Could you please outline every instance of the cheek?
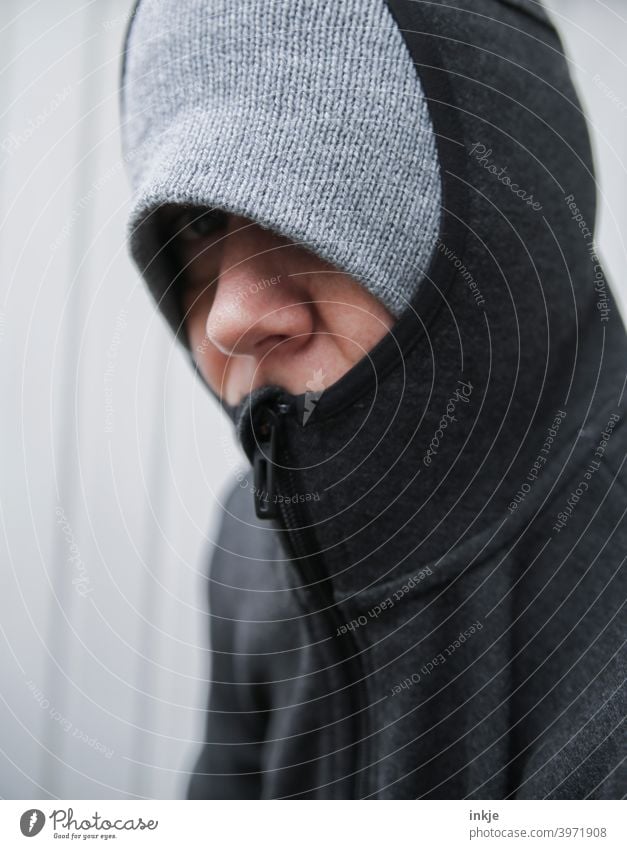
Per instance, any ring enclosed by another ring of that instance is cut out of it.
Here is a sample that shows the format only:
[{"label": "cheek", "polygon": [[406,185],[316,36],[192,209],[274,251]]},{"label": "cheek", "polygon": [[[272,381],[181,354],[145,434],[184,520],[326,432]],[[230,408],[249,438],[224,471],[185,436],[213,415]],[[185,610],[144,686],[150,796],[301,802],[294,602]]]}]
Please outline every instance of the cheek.
[{"label": "cheek", "polygon": [[341,297],[337,296],[339,302],[324,305],[321,311],[326,332],[335,339],[335,344],[351,356],[355,360],[360,358],[385,336],[396,320],[379,301],[364,291],[349,291]]}]

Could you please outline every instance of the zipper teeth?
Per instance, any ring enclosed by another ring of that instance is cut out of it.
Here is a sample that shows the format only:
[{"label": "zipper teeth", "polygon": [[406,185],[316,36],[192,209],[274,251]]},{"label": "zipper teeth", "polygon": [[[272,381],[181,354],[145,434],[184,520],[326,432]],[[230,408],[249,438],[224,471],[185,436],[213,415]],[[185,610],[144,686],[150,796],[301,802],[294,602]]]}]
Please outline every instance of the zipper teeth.
[{"label": "zipper teeth", "polygon": [[[290,505],[282,502],[279,511],[291,551],[299,560],[293,558],[294,566],[304,582],[319,601],[321,605],[320,615],[327,616],[331,621],[334,629],[332,639],[336,639],[339,627],[344,623],[337,609],[331,593],[326,592],[320,579],[325,580],[325,577],[314,573],[310,575],[312,563],[321,563],[322,558],[312,532],[307,529],[298,529],[295,512]],[[359,691],[365,686],[359,683],[362,670],[358,652],[358,647],[353,635],[348,632],[342,636],[340,652],[350,671],[356,671],[356,677],[352,683],[351,703],[355,712],[353,720],[358,732],[354,745],[356,746],[356,768],[354,783],[357,798],[364,798],[367,775],[365,767],[365,745],[362,741],[361,730],[366,731],[365,724],[366,715],[360,702]],[[290,469],[284,469],[292,493],[296,492],[294,475]],[[311,549],[307,550],[307,546],[303,539],[308,536],[312,542]],[[309,554],[312,548],[315,554]],[[296,539],[301,545],[295,544]]]},{"label": "zipper teeth", "polygon": [[[306,525],[307,510],[304,506],[300,508],[305,520],[303,526],[299,526],[297,509],[289,502],[279,501],[272,517],[277,522],[294,568],[300,576],[303,586],[308,588],[320,606],[319,614],[331,622],[333,629],[331,637],[333,647],[347,668],[350,686],[349,693],[352,714],[351,721],[356,731],[354,738],[355,754],[354,794],[358,798],[363,798],[366,792],[368,775],[365,766],[365,746],[362,742],[365,737],[367,717],[359,695],[366,685],[361,684],[362,666],[355,637],[348,632],[337,642],[339,628],[343,622],[330,591],[329,578],[323,571],[323,561],[316,536],[311,526]],[[294,409],[292,403],[280,397],[271,402],[262,402],[257,421],[261,431],[270,429],[273,448],[270,460],[272,466],[273,496],[280,491],[280,483],[285,482],[293,493],[297,492],[298,479],[290,468],[278,466],[278,454],[288,454],[284,447],[279,444],[283,428],[279,422]],[[264,422],[263,407],[269,413]],[[261,442],[255,439],[258,451]]]}]

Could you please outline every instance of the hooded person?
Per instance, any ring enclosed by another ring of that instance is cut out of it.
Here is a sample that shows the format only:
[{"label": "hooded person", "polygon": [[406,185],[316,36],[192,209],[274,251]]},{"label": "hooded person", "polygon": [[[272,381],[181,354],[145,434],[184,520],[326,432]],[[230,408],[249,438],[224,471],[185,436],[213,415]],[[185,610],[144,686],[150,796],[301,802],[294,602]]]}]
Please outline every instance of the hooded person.
[{"label": "hooded person", "polygon": [[393,316],[381,339],[332,384],[295,393],[279,383],[255,386],[234,404],[219,398],[251,463],[250,486],[236,481],[228,498],[208,577],[212,668],[205,738],[189,783],[189,798],[620,798],[625,790],[620,729],[624,714],[621,610],[625,594],[625,331],[594,247],[595,181],[587,129],[558,36],[541,4],[532,0],[346,0],[140,1],[127,31],[121,93],[122,133],[134,199],[128,229],[132,257],[195,369],[198,360],[187,334],[176,260],[159,225],[159,211],[168,205],[237,215],[304,248],[354,280]]}]

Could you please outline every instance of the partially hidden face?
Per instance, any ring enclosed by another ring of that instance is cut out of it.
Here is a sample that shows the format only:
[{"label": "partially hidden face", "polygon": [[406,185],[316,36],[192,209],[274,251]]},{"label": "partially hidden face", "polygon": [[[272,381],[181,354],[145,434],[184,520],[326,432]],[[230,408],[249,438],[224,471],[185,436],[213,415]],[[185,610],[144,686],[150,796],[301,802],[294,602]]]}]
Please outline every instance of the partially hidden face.
[{"label": "partially hidden face", "polygon": [[395,320],[387,308],[352,277],[340,271],[307,249],[245,218],[220,211],[172,204],[161,208],[164,230],[179,267],[178,284],[188,337],[198,366],[209,386],[229,404],[235,404],[256,387],[276,383],[293,394],[303,393],[315,383],[318,390],[328,387],[366,355],[387,332]]}]

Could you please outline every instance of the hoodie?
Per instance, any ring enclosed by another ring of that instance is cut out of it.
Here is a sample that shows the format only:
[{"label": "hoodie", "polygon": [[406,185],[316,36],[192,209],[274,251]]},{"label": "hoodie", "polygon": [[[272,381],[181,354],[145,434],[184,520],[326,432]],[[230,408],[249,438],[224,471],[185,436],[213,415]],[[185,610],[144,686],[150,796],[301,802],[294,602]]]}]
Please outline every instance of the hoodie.
[{"label": "hoodie", "polygon": [[[625,712],[622,610],[625,594],[625,331],[594,245],[595,181],[587,129],[557,33],[540,3],[529,0],[388,0],[384,7],[412,62],[428,112],[426,122],[419,97],[412,108],[422,152],[392,172],[378,171],[382,195],[395,186],[405,205],[379,204],[376,224],[356,230],[357,251],[344,252],[324,209],[314,208],[315,228],[289,229],[290,216],[269,208],[266,188],[274,160],[261,161],[259,179],[241,190],[225,178],[215,183],[213,155],[199,164],[181,153],[197,127],[214,128],[209,115],[201,122],[165,121],[151,143],[150,120],[133,120],[131,107],[143,64],[133,65],[133,32],[150,0],[142,0],[130,26],[122,101],[127,148],[142,151],[131,177],[136,197],[129,225],[130,252],[178,338],[187,345],[167,278],[168,266],[151,223],[160,204],[174,201],[220,205],[302,240],[381,292],[403,279],[396,323],[371,352],[332,386],[293,396],[279,386],[261,386],[234,408],[223,403],[251,466],[230,492],[207,578],[212,664],[206,734],[189,786],[189,798],[621,798],[625,791],[621,723]],[[359,195],[361,184],[347,162],[339,165],[340,184]],[[165,62],[157,74],[165,87],[176,84],[176,66]],[[308,155],[306,119],[294,155],[300,161]],[[439,207],[436,236],[429,242],[434,197]],[[427,146],[433,133],[438,169]],[[253,146],[248,170],[257,174]],[[223,106],[236,116],[239,101]]]}]

